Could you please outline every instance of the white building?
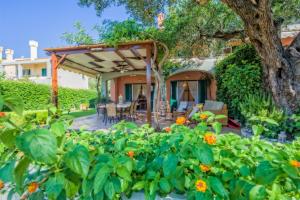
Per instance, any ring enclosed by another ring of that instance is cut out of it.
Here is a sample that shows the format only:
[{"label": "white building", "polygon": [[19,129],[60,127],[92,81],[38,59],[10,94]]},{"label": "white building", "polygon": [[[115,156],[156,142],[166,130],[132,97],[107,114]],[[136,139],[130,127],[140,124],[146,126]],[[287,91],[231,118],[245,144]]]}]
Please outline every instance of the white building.
[{"label": "white building", "polygon": [[[42,84],[46,84],[51,85],[51,58],[38,58],[37,54],[38,50],[38,42],[31,40],[29,41],[30,53],[30,58],[14,58],[14,50],[10,49],[5,49],[5,58],[3,58],[3,47],[0,47],[0,72],[4,72],[6,79],[14,80],[23,79],[28,79],[36,83]],[[58,81],[60,86],[65,87],[79,89],[88,89],[88,77],[84,75],[79,74],[61,69],[58,69]]]}]

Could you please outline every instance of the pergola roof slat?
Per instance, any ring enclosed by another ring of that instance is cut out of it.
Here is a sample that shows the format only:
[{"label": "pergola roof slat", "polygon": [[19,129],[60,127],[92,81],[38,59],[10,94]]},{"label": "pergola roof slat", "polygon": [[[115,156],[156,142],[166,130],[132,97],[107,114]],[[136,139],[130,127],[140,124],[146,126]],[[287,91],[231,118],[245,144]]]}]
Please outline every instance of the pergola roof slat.
[{"label": "pergola roof slat", "polygon": [[84,71],[88,71],[95,76],[100,73],[106,73],[116,71],[120,71],[125,68],[130,71],[139,70],[146,70],[146,64],[144,59],[140,60],[146,56],[140,54],[146,54],[147,47],[152,49],[154,41],[150,40],[145,41],[134,41],[120,44],[115,46],[111,46],[106,44],[82,45],[78,46],[57,48],[48,48],[44,50],[51,54],[55,54],[59,57],[66,55],[65,62],[69,62],[69,70],[73,68],[78,71],[79,68]]}]

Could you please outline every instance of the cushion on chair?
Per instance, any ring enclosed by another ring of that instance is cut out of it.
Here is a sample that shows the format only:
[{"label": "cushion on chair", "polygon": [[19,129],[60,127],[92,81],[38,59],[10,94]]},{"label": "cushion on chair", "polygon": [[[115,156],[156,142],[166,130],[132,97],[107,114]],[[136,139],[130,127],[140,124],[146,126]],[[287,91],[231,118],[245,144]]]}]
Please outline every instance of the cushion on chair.
[{"label": "cushion on chair", "polygon": [[211,110],[222,110],[222,109],[224,105],[224,104],[223,102],[215,101],[206,100],[204,105],[203,110],[208,110],[206,111]]},{"label": "cushion on chair", "polygon": [[185,112],[188,106],[188,102],[186,101],[181,101],[177,109],[177,112]]}]

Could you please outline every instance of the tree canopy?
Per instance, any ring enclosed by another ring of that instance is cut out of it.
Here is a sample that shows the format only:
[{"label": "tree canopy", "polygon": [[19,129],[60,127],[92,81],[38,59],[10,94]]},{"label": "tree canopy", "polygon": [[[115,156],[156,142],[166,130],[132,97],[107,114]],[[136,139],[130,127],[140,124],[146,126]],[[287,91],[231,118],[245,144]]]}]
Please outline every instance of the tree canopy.
[{"label": "tree canopy", "polygon": [[[99,16],[104,9],[113,5],[124,5],[132,17],[142,23],[145,28],[140,30],[157,30],[150,27],[154,27],[156,16],[161,12],[165,13],[166,17],[163,30],[151,32],[153,36],[166,44],[171,49],[171,53],[175,56],[185,57],[192,56],[209,56],[212,52],[217,53],[220,48],[224,45],[224,41],[234,38],[248,38],[255,48],[262,61],[265,84],[269,88],[276,103],[290,113],[298,109],[300,100],[300,89],[299,82],[300,74],[296,74],[297,63],[300,56],[300,34],[296,37],[294,41],[288,48],[284,48],[281,43],[280,36],[280,32],[282,25],[295,22],[300,18],[300,0],[190,0],[148,0],[144,1],[136,0],[79,0],[80,6],[94,6]],[[113,32],[120,32],[116,30]]]}]

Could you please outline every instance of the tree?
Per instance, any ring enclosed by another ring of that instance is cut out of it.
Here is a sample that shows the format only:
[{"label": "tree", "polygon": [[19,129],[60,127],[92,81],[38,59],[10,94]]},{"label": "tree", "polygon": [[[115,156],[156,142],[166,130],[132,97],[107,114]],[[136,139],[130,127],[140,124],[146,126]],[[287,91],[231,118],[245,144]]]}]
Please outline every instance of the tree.
[{"label": "tree", "polygon": [[[182,4],[191,5],[195,7],[218,6],[225,4],[228,8],[224,7],[224,10],[219,10],[219,15],[215,15],[215,20],[225,19],[222,13],[227,13],[229,8],[235,13],[238,18],[231,31],[223,30],[219,30],[221,27],[214,26],[212,31],[203,35],[203,24],[212,24],[216,22],[211,16],[206,20],[198,21],[194,20],[194,25],[200,25],[198,33],[193,35],[200,36],[198,40],[210,38],[228,39],[243,35],[246,35],[254,46],[258,54],[262,60],[265,84],[269,89],[277,105],[284,109],[289,113],[293,113],[299,108],[300,96],[300,74],[296,74],[296,70],[300,57],[300,33],[289,47],[285,48],[281,45],[280,32],[282,23],[287,23],[292,22],[300,17],[300,0],[224,0],[220,1],[198,0],[194,1],[188,0],[179,1],[173,0],[156,0],[150,1],[128,0],[80,0],[79,4],[88,6],[95,5],[98,15],[106,8],[111,5],[124,5],[134,18],[144,21],[147,24],[155,22],[153,20],[162,9],[171,5],[176,8],[181,9]],[[177,17],[182,22],[187,16],[178,14]],[[238,19],[240,19],[242,29],[239,29]],[[188,13],[194,13],[194,10],[184,10]],[[189,30],[189,27],[179,23],[179,25],[183,26]],[[191,26],[191,30],[197,30]],[[195,13],[196,17],[200,13]],[[177,40],[176,45],[180,44]],[[192,24],[188,23],[189,26]]]}]

